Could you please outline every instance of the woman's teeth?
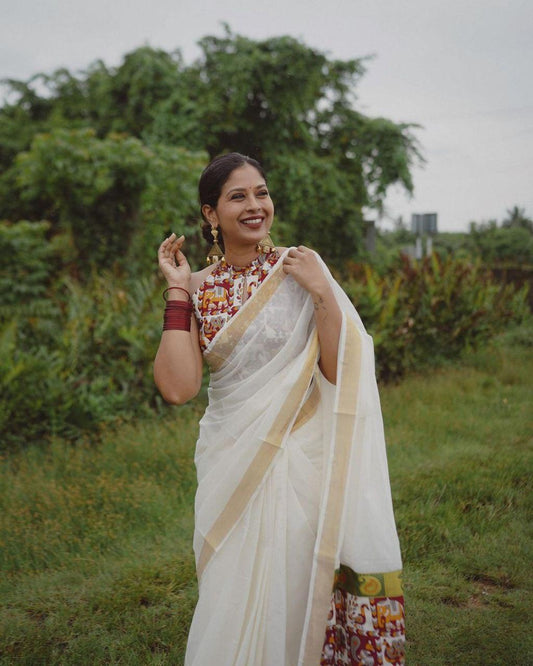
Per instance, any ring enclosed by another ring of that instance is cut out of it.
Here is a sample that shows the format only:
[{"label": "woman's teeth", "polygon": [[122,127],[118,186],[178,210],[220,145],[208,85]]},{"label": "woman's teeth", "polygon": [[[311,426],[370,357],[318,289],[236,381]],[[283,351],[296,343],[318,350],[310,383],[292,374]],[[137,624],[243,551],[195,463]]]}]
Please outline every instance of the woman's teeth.
[{"label": "woman's teeth", "polygon": [[254,224],[258,224],[262,222],[262,219],[260,218],[256,218],[252,219],[249,219],[240,221],[244,224],[250,224],[250,225]]}]

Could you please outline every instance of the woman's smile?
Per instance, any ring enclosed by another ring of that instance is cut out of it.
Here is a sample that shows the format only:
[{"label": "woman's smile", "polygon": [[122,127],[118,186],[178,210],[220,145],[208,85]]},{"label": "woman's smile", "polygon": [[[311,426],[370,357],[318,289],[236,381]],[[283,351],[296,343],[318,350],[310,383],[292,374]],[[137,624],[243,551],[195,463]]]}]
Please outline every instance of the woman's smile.
[{"label": "woman's smile", "polygon": [[244,224],[249,227],[258,228],[263,222],[263,218],[261,217],[253,217],[249,218],[246,218],[239,221],[243,224]]}]

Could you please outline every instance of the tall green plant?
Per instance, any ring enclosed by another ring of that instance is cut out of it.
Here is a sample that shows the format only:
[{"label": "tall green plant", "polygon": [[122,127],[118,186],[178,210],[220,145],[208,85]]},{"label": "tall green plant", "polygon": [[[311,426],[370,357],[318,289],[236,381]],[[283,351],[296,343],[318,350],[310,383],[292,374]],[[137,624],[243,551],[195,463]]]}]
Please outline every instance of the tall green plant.
[{"label": "tall green plant", "polygon": [[465,350],[490,337],[512,322],[520,322],[529,316],[526,289],[517,290],[511,285],[503,286],[493,281],[490,274],[479,262],[473,263],[464,260],[442,259],[434,255],[416,263],[403,256],[399,266],[382,276],[374,269],[366,265],[362,271],[352,267],[352,274],[345,286],[373,337],[376,351],[377,371],[382,379],[397,379],[407,372],[444,359],[457,358]]}]

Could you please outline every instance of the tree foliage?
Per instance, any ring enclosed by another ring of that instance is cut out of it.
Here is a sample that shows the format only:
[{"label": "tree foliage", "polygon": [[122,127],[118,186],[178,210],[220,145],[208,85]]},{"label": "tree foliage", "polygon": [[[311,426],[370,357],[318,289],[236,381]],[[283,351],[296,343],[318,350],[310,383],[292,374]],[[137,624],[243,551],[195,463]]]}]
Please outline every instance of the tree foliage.
[{"label": "tree foliage", "polygon": [[[115,230],[126,229],[125,240],[134,242],[134,230],[143,226],[142,193],[147,184],[146,171],[147,148],[157,151],[161,171],[167,171],[161,146],[179,148],[195,156],[205,152],[210,156],[233,150],[261,159],[271,177],[283,235],[290,243],[309,242],[340,267],[345,259],[360,255],[364,206],[380,206],[389,185],[399,184],[412,191],[410,168],[420,157],[410,125],[366,116],[356,110],[355,88],[365,69],[363,59],[335,60],[289,36],[256,41],[232,33],[227,26],[222,36],[206,36],[199,43],[201,54],[197,61],[186,66],[179,51],[168,53],[145,45],[126,55],[119,67],[109,68],[100,60],[76,75],[63,68],[49,75],[38,74],[26,82],[7,80],[8,101],[0,111],[0,162],[4,172],[0,178],[0,217],[16,219],[68,218],[85,248],[93,231],[106,228],[110,236],[109,253],[103,248],[101,236],[90,249],[94,260],[108,266],[116,244]],[[157,211],[152,199],[149,213],[165,221],[161,229],[186,227],[191,214],[169,220],[168,213],[183,215],[182,207]],[[201,256],[196,232],[191,239],[194,256]],[[188,201],[187,212],[195,203],[195,196]]]},{"label": "tree foliage", "polygon": [[93,130],[58,130],[49,133],[36,135],[29,151],[18,154],[15,167],[22,200],[38,206],[48,219],[57,224],[57,230],[69,233],[76,248],[78,262],[86,269],[92,264],[108,268],[123,255],[123,248],[128,248],[137,226],[140,195],[146,184],[146,171],[149,159],[149,152],[137,139],[123,135],[112,134],[105,139],[98,139]]}]

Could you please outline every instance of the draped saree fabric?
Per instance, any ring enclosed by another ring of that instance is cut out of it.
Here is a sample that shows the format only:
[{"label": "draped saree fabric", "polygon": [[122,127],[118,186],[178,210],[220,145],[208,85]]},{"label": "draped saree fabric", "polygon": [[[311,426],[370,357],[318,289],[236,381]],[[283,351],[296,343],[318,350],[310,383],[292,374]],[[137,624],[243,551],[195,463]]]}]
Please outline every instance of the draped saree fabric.
[{"label": "draped saree fabric", "polygon": [[336,387],[323,378],[318,367],[319,348],[311,296],[281,269],[283,256],[255,293],[211,341],[204,354],[211,371],[208,407],[201,421],[195,459],[198,476],[194,542],[200,595],[188,638],[185,666],[316,666],[320,665],[334,582],[353,577],[360,594],[376,598],[401,597],[401,558],[393,516],[379,398],[374,373],[373,345],[351,303],[321,261],[342,312]]}]

